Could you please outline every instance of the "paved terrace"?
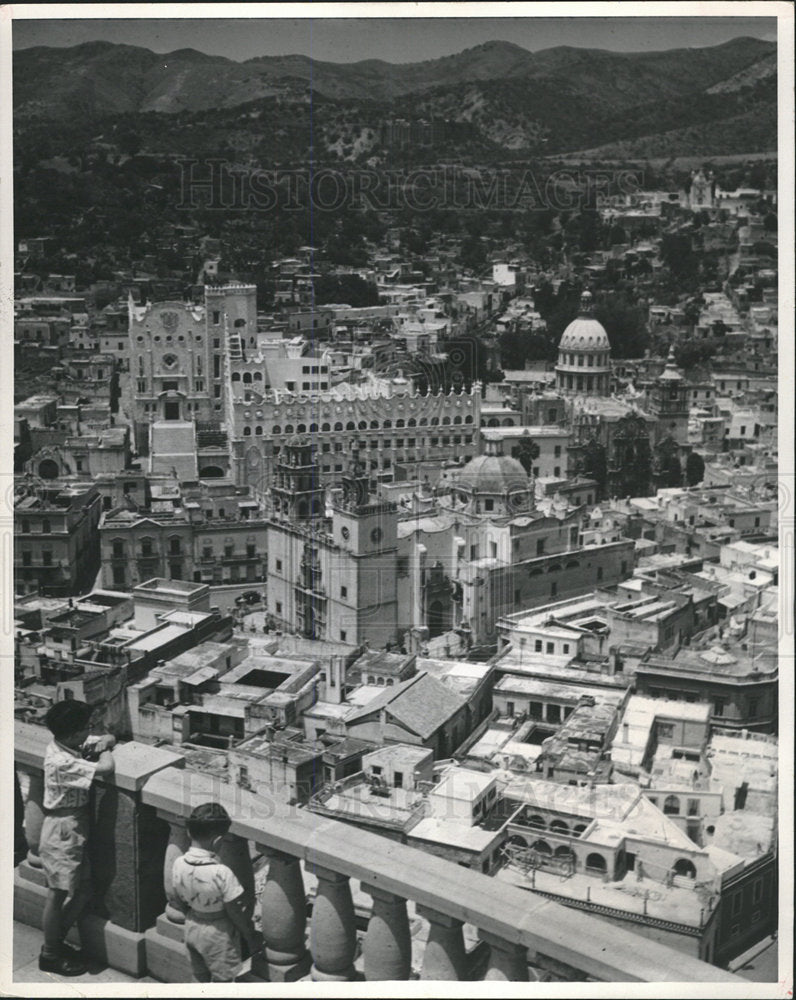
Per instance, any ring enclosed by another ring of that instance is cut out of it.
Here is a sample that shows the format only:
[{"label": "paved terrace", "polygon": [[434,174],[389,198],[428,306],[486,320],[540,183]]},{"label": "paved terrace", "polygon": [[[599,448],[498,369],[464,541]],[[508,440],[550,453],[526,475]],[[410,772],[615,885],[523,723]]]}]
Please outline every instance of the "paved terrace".
[{"label": "paved terrace", "polygon": [[[525,982],[547,968],[558,978],[583,981],[739,983],[735,976],[591,916],[400,843],[254,794],[185,767],[185,759],[170,751],[132,742],[117,747],[114,782],[98,784],[94,797],[93,873],[96,895],[94,913],[83,922],[84,943],[98,961],[129,976],[171,982],[190,982],[180,913],[174,906],[170,866],[187,847],[184,820],[195,805],[210,798],[221,802],[235,819],[221,854],[238,876],[253,908],[258,895],[266,950],[250,972],[254,981],[285,982],[309,976],[315,981],[343,982],[356,978],[357,920],[367,927],[361,942],[361,967],[366,981],[405,980],[413,976],[413,946],[407,903],[428,927],[419,978],[446,981],[480,978]],[[15,767],[30,778],[25,823],[30,852],[15,873],[14,914],[16,921],[40,928],[45,889],[37,848],[41,826],[42,764],[49,733],[39,726],[16,723]],[[252,853],[268,856],[267,876],[255,878]],[[306,877],[315,884],[308,946]],[[354,909],[360,891],[372,900],[369,912]],[[466,943],[474,932],[481,943],[468,951]],[[472,963],[476,951],[484,958],[479,970]]]}]

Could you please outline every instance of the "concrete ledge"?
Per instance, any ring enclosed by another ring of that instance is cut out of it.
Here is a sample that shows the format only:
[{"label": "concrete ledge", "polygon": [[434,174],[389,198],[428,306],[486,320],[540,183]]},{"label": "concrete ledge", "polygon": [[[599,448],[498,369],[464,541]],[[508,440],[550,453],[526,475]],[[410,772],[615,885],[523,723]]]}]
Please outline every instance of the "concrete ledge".
[{"label": "concrete ledge", "polygon": [[[70,942],[82,945],[90,956],[100,962],[134,977],[139,978],[147,974],[146,958],[143,934],[127,930],[100,916],[89,914],[80,921],[80,933],[74,927],[68,936]],[[14,919],[38,929],[42,928],[42,915],[47,892],[46,885],[30,877],[31,873],[39,874],[35,868],[27,872],[16,871],[14,881]]]},{"label": "concrete ledge", "polygon": [[182,941],[160,933],[157,928],[151,928],[144,933],[146,966],[150,975],[164,982],[171,983],[193,983],[193,977],[187,951]]}]

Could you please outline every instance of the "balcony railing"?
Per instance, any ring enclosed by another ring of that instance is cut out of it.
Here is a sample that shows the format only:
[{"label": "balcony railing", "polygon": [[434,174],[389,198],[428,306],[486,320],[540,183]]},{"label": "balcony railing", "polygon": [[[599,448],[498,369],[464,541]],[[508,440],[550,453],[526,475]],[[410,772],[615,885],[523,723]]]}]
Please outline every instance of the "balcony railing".
[{"label": "balcony railing", "polygon": [[[252,854],[268,856],[267,877],[259,898],[265,949],[254,961],[251,978],[274,982],[290,981],[309,975],[315,981],[343,982],[353,979],[358,925],[349,880],[355,879],[373,900],[361,946],[366,981],[405,980],[412,976],[412,944],[407,903],[430,924],[419,978],[430,980],[462,980],[475,977],[462,932],[465,923],[479,929],[479,954],[488,954],[484,979],[526,982],[539,969],[554,969],[573,980],[660,982],[744,982],[729,973],[591,916],[405,845],[218,780],[210,774],[185,769],[185,758],[168,750],[133,742],[117,747],[114,782],[98,782],[94,795],[92,862],[96,906],[80,927],[84,946],[103,961],[133,976],[149,975],[166,982],[190,982],[189,963],[182,939],[184,916],[176,904],[171,881],[173,861],[188,847],[184,821],[196,804],[211,799],[222,803],[235,819],[219,853],[240,879],[251,911],[257,902]],[[15,763],[30,781],[24,821],[30,854],[16,869],[14,918],[39,927],[46,892],[38,849],[42,818],[42,764],[49,733],[40,726],[16,723]],[[307,936],[307,901],[302,866],[317,882]]]}]

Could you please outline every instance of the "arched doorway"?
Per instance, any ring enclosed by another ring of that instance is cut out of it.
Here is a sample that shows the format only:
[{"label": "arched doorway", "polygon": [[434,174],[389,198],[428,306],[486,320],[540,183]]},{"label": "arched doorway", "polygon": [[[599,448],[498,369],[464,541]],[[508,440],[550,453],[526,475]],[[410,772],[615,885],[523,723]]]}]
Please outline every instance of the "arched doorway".
[{"label": "arched doorway", "polygon": [[429,637],[433,638],[442,634],[445,630],[445,611],[443,603],[439,600],[435,600],[429,605],[428,618]]},{"label": "arched doorway", "polygon": [[211,465],[202,468],[199,473],[200,479],[205,479],[224,478],[224,472],[220,467]]},{"label": "arched doorway", "polygon": [[673,867],[672,871],[674,875],[694,879],[696,878],[696,869],[693,863],[688,859],[683,858],[676,861]]},{"label": "arched doorway", "polygon": [[58,478],[59,472],[59,468],[57,463],[52,459],[45,459],[39,463],[38,473],[41,478],[50,480]]}]

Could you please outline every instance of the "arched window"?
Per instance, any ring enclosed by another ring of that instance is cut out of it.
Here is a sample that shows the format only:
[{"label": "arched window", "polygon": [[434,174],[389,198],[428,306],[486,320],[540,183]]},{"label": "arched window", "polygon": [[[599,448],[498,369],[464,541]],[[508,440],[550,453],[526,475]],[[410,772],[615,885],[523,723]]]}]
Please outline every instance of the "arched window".
[{"label": "arched window", "polygon": [[504,847],[514,846],[520,848],[527,848],[528,844],[524,837],[515,834],[508,837],[505,843]]},{"label": "arched window", "polygon": [[554,850],[554,857],[564,860],[574,860],[574,855],[571,849],[568,845],[560,845]]},{"label": "arched window", "polygon": [[141,553],[141,557],[151,557],[153,554],[153,539],[150,537],[144,537],[140,539]]},{"label": "arched window", "polygon": [[428,419],[425,417],[421,417],[419,420],[419,426],[424,427],[424,426],[428,426]]},{"label": "arched window", "polygon": [[411,428],[416,426],[416,421],[414,418],[410,418],[407,422],[407,427]]},{"label": "arched window", "polygon": [[355,430],[356,426],[354,422],[352,421],[348,421],[346,425],[346,430]]},{"label": "arched window", "polygon": [[252,431],[251,427],[247,425],[243,427],[243,436],[251,436]]},{"label": "arched window", "polygon": [[255,436],[262,436],[263,432],[263,428],[261,425],[257,425],[256,427],[255,425]]},{"label": "arched window", "polygon": [[370,425],[370,429],[378,429],[379,427],[379,422],[376,420],[371,420]]},{"label": "arched window", "polygon": [[595,853],[590,853],[586,859],[586,867],[587,871],[603,873],[607,872],[607,864],[604,857],[602,855]]},{"label": "arched window", "polygon": [[284,429],[284,433],[287,434],[291,434],[294,432],[294,428],[292,424],[287,424]]},{"label": "arched window", "polygon": [[358,424],[358,429],[361,430],[367,429],[367,422],[363,420],[360,420]]},{"label": "arched window", "polygon": [[672,869],[673,874],[678,876],[685,877],[692,879],[696,879],[696,869],[693,863],[688,859],[683,858],[676,861]]},{"label": "arched window", "polygon": [[553,832],[565,835],[569,835],[569,827],[567,823],[560,819],[554,819],[550,825],[550,831]]},{"label": "arched window", "polygon": [[437,417],[432,417],[431,420],[431,426],[438,426],[439,424],[439,418]]},{"label": "arched window", "polygon": [[453,421],[454,425],[461,425],[462,423],[462,416],[458,415],[454,417]]},{"label": "arched window", "polygon": [[309,426],[309,432],[312,433],[317,433],[318,431],[318,424],[316,423],[311,423]]},{"label": "arched window", "polygon": [[445,416],[442,420],[442,424],[445,425],[450,425],[451,423],[451,419],[449,416]]},{"label": "arched window", "polygon": [[383,423],[383,429],[391,429],[392,427],[392,421],[388,419],[386,419]]},{"label": "arched window", "polygon": [[339,421],[334,424],[334,430],[337,431],[342,431],[343,429],[343,424]]},{"label": "arched window", "polygon": [[663,809],[665,815],[679,815],[680,811],[680,802],[679,797],[672,795],[665,797]]},{"label": "arched window", "polygon": [[549,856],[552,855],[552,850],[549,844],[543,840],[536,840],[531,846],[531,850],[535,851],[536,853]]},{"label": "arched window", "polygon": [[252,384],[252,374],[249,372],[245,372],[243,375],[243,384]]},{"label": "arched window", "polygon": [[528,824],[532,829],[543,830],[547,829],[547,825],[545,819],[539,815],[533,815],[528,818]]},{"label": "arched window", "polygon": [[139,356],[139,376],[142,377],[145,375],[144,362],[144,358],[141,356]]},{"label": "arched window", "polygon": [[401,418],[400,418],[396,420],[395,425],[396,428],[404,428],[405,424],[405,421]]},{"label": "arched window", "polygon": [[297,433],[301,434],[306,432],[306,425],[303,423],[299,423],[301,424],[298,424],[296,429]]},{"label": "arched window", "polygon": [[239,372],[236,371],[232,373],[231,380],[233,382],[238,382],[241,380],[241,376]]},{"label": "arched window", "polygon": [[573,836],[578,837],[586,830],[587,826],[588,825],[580,823],[582,824],[576,824],[573,828]]},{"label": "arched window", "polygon": [[179,536],[173,536],[169,538],[169,551],[170,555],[181,555],[182,549],[181,540]]},{"label": "arched window", "polygon": [[324,422],[321,426],[321,432],[329,432],[331,428],[329,423],[328,422]]},{"label": "arched window", "polygon": [[465,424],[471,424],[473,423],[473,419],[472,415],[467,415],[465,418]]},{"label": "arched window", "polygon": [[272,435],[279,435],[282,433],[281,426],[279,425],[274,425],[272,429]]},{"label": "arched window", "polygon": [[253,376],[255,381],[260,381],[260,383],[263,379],[263,377],[262,372],[258,371],[255,371]]}]

